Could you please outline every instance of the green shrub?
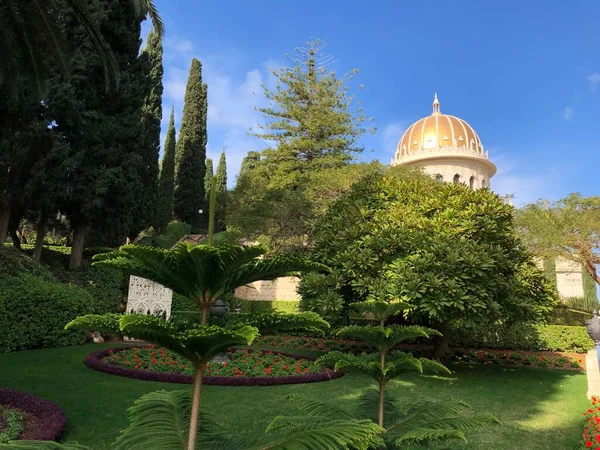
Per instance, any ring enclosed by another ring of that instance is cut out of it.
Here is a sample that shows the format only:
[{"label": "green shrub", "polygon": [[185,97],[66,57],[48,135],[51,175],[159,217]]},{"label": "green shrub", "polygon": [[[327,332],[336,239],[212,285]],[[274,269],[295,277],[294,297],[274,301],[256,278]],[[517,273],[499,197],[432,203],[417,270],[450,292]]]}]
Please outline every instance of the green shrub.
[{"label": "green shrub", "polygon": [[555,325],[578,326],[585,326],[585,322],[591,317],[591,311],[590,313],[568,307],[563,305],[554,309],[550,316],[548,318],[548,323]]},{"label": "green shrub", "polygon": [[570,351],[585,352],[595,346],[587,334],[585,327],[579,326],[545,325],[516,325],[511,327],[506,326],[486,327],[454,330],[451,337],[451,345],[455,347],[476,348],[484,348],[510,350],[545,351]]},{"label": "green shrub", "polygon": [[564,302],[567,307],[574,310],[582,312],[586,312],[590,314],[595,310],[600,309],[600,304],[597,298],[591,297],[573,297],[571,298],[567,298]]},{"label": "green shrub", "polygon": [[182,238],[191,233],[191,227],[187,224],[180,222],[174,221],[168,224],[164,233],[156,237],[153,236],[154,231],[151,229],[145,231],[141,233],[137,241],[138,245],[152,246],[155,244],[161,248],[170,249]]},{"label": "green shrub", "polygon": [[299,312],[299,303],[295,301],[276,301],[245,300],[243,299],[232,298],[225,301],[230,305],[230,310],[233,311],[239,306],[242,313],[258,313],[273,310],[285,313],[294,313]]},{"label": "green shrub", "polygon": [[7,277],[17,276],[24,273],[34,275],[47,280],[52,280],[52,275],[49,269],[45,266],[36,262],[20,251],[11,247],[0,245],[0,279]]},{"label": "green shrub", "polygon": [[7,277],[0,279],[0,341],[0,352],[49,347],[57,347],[78,344],[85,342],[85,334],[64,330],[66,323],[78,316],[91,313],[92,297],[88,291],[74,285],[57,283],[34,275],[23,273],[17,277]]}]

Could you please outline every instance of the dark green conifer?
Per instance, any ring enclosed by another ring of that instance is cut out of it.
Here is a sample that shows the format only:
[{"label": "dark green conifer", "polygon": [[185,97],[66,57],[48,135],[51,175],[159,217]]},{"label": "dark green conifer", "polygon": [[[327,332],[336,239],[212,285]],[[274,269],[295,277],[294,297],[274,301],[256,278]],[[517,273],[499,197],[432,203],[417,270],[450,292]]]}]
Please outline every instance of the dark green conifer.
[{"label": "dark green conifer", "polygon": [[206,170],[207,118],[207,86],[202,81],[202,68],[199,60],[193,58],[186,88],[185,100],[181,126],[176,148],[175,190],[174,199],[174,214],[176,218],[196,228],[205,228],[207,220],[201,215],[200,210],[206,210],[204,181]]},{"label": "dark green conifer", "polygon": [[164,152],[161,167],[158,194],[158,198],[156,222],[156,226],[158,233],[163,232],[171,219],[173,215],[173,206],[174,186],[176,135],[174,120],[174,109],[173,107],[170,119],[164,146]]},{"label": "dark green conifer", "polygon": [[208,202],[209,196],[209,192],[213,175],[213,163],[212,159],[208,158],[206,160],[206,170],[204,182],[205,188],[205,196]]}]

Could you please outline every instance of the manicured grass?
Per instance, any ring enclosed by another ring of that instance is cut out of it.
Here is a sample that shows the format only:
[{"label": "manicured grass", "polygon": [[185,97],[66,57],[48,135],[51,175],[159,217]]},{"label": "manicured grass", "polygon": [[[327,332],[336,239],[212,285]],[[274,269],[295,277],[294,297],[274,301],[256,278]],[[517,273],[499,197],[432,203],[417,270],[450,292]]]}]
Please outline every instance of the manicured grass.
[{"label": "manicured grass", "polygon": [[[507,450],[524,449],[552,449],[561,450],[577,448],[582,428],[582,411],[587,409],[585,373],[575,371],[500,367],[492,365],[478,366],[455,366],[451,367],[454,372],[450,378],[408,376],[404,381],[391,383],[389,393],[410,402],[428,399],[456,398],[468,402],[475,412],[491,412],[503,422],[503,427],[496,426],[470,433],[467,446],[452,445],[453,448]],[[84,357],[91,351],[112,346],[105,344],[0,354],[0,387],[16,388],[56,402],[68,415],[69,423],[65,438],[89,445],[98,450],[108,449],[110,444],[127,423],[127,408],[142,394],[159,389],[191,389],[187,386],[134,380],[92,371],[83,364]],[[295,414],[285,398],[286,394],[293,393],[316,399],[324,399],[346,406],[352,406],[353,402],[368,385],[368,380],[360,376],[348,374],[340,379],[313,384],[261,387],[228,387],[206,386],[203,390],[203,410],[211,413],[214,419],[232,434],[255,435],[262,432],[273,417],[283,414]]]}]

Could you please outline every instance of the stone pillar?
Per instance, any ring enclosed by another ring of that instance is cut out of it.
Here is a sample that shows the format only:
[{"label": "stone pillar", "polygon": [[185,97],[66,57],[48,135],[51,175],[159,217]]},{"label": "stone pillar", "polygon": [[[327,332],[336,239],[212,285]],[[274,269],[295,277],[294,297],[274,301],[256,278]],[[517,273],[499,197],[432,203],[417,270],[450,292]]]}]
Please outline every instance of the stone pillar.
[{"label": "stone pillar", "polygon": [[589,400],[593,396],[600,397],[600,373],[598,361],[598,352],[597,348],[592,348],[594,349],[589,350],[586,356],[586,371],[588,383],[588,387],[587,396]]}]

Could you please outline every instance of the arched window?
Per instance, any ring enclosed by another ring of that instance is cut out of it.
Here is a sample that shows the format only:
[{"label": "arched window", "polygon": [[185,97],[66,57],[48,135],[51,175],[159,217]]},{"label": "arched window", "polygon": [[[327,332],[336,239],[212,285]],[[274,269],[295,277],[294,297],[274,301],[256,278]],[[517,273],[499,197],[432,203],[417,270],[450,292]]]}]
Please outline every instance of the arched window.
[{"label": "arched window", "polygon": [[443,182],[443,176],[441,174],[436,174],[435,179],[435,180],[439,182]]},{"label": "arched window", "polygon": [[486,180],[484,180],[486,179],[482,180],[482,188],[486,188],[487,186]]},{"label": "arched window", "polygon": [[475,181],[475,177],[473,176],[471,176],[469,182],[469,186],[472,190],[474,187]]},{"label": "arched window", "polygon": [[459,183],[460,181],[460,176],[459,174],[455,174],[455,176],[453,178],[453,183]]}]

